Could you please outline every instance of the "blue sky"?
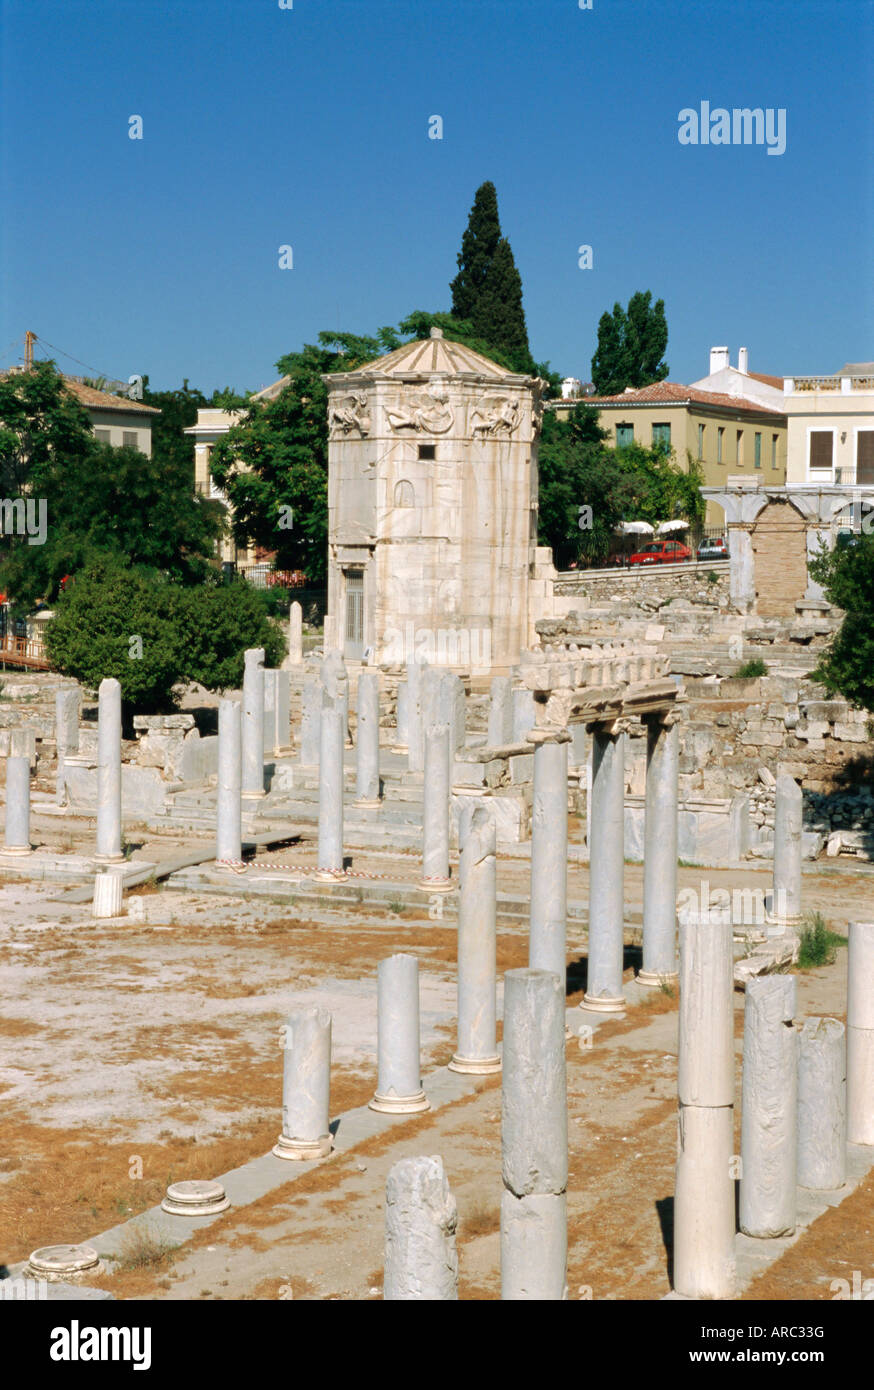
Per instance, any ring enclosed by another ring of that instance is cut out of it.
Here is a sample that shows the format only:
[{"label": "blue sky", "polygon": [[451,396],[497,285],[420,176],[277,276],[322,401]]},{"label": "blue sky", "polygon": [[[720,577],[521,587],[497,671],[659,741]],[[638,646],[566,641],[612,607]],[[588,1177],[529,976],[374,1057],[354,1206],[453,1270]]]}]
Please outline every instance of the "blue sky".
[{"label": "blue sky", "polygon": [[[666,300],[670,378],[687,382],[705,374],[710,344],[747,345],[752,370],[785,374],[833,371],[846,360],[874,359],[874,239],[871,92],[874,87],[874,0],[594,0],[590,11],[573,0],[293,0],[293,10],[260,0],[0,0],[1,366],[19,359],[25,328],[110,377],[149,372],[153,386],[255,389],[273,379],[275,359],[330,328],[369,333],[415,309],[448,309],[456,256],[475,189],[486,178],[497,185],[502,226],[521,270],[532,351],[562,373],[588,377],[600,313],[642,288]],[[712,106],[786,108],[787,149],[775,157],[762,146],[680,146],[678,112],[704,100]],[[593,246],[594,269],[578,269],[577,247]],[[128,139],[130,115],[143,116],[143,140]],[[293,270],[277,267],[282,244],[293,246]],[[428,139],[429,116],[444,121],[443,140]]]}]

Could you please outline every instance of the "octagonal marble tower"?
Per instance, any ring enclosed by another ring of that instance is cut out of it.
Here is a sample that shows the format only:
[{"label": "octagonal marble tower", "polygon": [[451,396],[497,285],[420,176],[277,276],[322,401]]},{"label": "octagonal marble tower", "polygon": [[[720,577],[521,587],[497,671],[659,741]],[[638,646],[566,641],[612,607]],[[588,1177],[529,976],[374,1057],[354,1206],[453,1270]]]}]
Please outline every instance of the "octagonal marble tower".
[{"label": "octagonal marble tower", "polygon": [[430,339],[412,342],[352,372],[325,376],[329,391],[329,585],[324,649],[339,648],[349,661],[361,660],[369,648],[376,664],[400,665],[420,654],[432,663],[481,676],[510,669],[528,644],[529,586],[537,540],[537,446],[542,410],[540,379],[510,372],[432,328]]}]

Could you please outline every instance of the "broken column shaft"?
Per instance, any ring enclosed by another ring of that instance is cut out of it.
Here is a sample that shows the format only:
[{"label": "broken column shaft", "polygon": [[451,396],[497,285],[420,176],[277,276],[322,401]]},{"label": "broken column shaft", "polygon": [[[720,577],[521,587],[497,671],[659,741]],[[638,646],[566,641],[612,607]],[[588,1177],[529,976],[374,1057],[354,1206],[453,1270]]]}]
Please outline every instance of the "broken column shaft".
[{"label": "broken column shaft", "polygon": [[797,1217],[796,1189],[797,1115],[797,1035],[793,1025],[796,1003],[796,981],[787,975],[765,975],[749,979],[746,984],[743,1052],[741,1154],[742,1163],[739,1210],[740,1229],[749,1236],[768,1238],[794,1233]]},{"label": "broken column shaft", "polygon": [[121,736],[122,732],[121,685],[115,678],[107,678],[100,682],[98,696],[98,795],[96,841],[96,859],[114,861],[122,859]]},{"label": "broken column shaft", "polygon": [[9,756],[6,760],[6,802],[4,854],[26,854],[31,852],[30,835],[30,756]]},{"label": "broken column shaft", "polygon": [[423,856],[421,886],[433,892],[448,891],[452,886],[449,871],[450,783],[451,754],[450,749],[450,729],[447,723],[427,727],[425,735],[425,756],[423,790]]},{"label": "broken column shaft", "polygon": [[343,854],[344,718],[341,706],[334,707],[326,699],[321,712],[320,736],[318,835],[318,864],[316,877],[325,880],[333,880],[344,876]]},{"label": "broken column shaft", "polygon": [[874,1145],[874,922],[851,922],[849,926],[847,1008],[847,1142],[863,1145]]},{"label": "broken column shaft", "polygon": [[567,1238],[566,1195],[568,1168],[564,983],[557,974],[540,970],[518,969],[504,974],[504,1015],[502,1111],[502,1175],[505,1189],[501,1206],[501,1275],[503,1300],[560,1300],[566,1298]]},{"label": "broken column shaft", "polygon": [[242,697],[242,724],[241,735],[242,757],[242,795],[246,798],[260,798],[265,794],[264,781],[264,649],[248,649],[243,656],[245,662]]},{"label": "broken column shaft", "polygon": [[216,824],[216,859],[221,861],[239,862],[242,854],[241,773],[241,710],[238,701],[223,699],[219,703],[217,801]]},{"label": "broken column shaft", "polygon": [[378,1078],[376,1092],[369,1108],[390,1113],[411,1113],[431,1108],[421,1084],[418,960],[415,956],[399,953],[380,962],[378,968]]},{"label": "broken column shaft", "polygon": [[284,1023],[284,1050],[282,1132],[273,1151],[277,1157],[298,1160],[309,1160],[323,1157],[331,1151],[332,1141],[329,1125],[332,1018],[328,1011],[315,1005],[293,1009]]},{"label": "broken column shaft", "polygon": [[403,1157],[390,1169],[386,1183],[384,1301],[430,1301],[457,1300],[458,1263],[456,1245],[457,1208],[445,1175],[441,1157]]},{"label": "broken column shaft", "polygon": [[844,1024],[833,1018],[813,1017],[804,1022],[799,1036],[798,1088],[797,1182],[803,1188],[832,1190],[842,1187],[846,1181],[847,1141],[846,1097],[846,1036]]},{"label": "broken column shaft", "polygon": [[678,1086],[678,1149],[674,1205],[673,1279],[675,1292],[690,1298],[731,1298],[734,1291],[735,1190],[732,1174],[734,1077],[732,929],[730,923],[713,922],[708,914],[680,917],[680,984]]},{"label": "broken column shaft", "polygon": [[493,813],[484,806],[477,806],[473,812],[459,858],[458,959],[457,973],[458,1025],[458,1047],[448,1067],[457,1072],[480,1074],[498,1072],[501,1067],[496,1040],[496,834]]},{"label": "broken column shaft", "polygon": [[379,727],[380,713],[378,672],[362,671],[358,678],[357,701],[356,764],[356,805],[365,808],[377,808],[380,802],[379,753]]}]

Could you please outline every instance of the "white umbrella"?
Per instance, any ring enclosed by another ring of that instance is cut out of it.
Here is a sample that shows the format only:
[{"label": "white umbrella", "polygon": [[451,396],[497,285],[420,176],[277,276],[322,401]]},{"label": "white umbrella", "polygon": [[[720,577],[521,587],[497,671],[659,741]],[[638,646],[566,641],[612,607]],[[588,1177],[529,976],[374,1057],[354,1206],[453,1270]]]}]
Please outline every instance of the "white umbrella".
[{"label": "white umbrella", "polygon": [[685,530],[689,528],[689,522],[682,519],[669,520],[659,524],[658,529],[658,534],[664,534],[676,531]]},{"label": "white umbrella", "polygon": [[633,521],[629,522],[621,522],[618,531],[625,534],[653,534],[654,529],[652,525],[644,521]]}]

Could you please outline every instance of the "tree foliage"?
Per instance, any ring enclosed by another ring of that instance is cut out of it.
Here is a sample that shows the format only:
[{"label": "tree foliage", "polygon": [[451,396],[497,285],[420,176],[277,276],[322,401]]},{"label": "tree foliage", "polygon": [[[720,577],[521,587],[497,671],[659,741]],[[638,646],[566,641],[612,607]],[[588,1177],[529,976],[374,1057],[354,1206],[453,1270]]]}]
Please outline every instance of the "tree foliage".
[{"label": "tree foliage", "polygon": [[136,711],[153,712],[174,708],[174,688],[195,680],[209,689],[239,688],[242,681],[245,648],[264,646],[267,666],[279,664],[285,652],[284,638],[277,624],[267,616],[263,595],[241,581],[224,586],[214,582],[187,588],[150,569],[126,565],[115,552],[93,555],[88,566],[58,598],[53,618],[46,624],[46,648],[53,667],[94,690],[105,677],[115,677],[121,684],[123,700]]},{"label": "tree foliage", "polygon": [[493,183],[485,182],[477,190],[457,258],[458,274],[450,285],[452,296],[452,316],[469,324],[473,335],[489,345],[489,356],[499,351],[508,359],[514,371],[534,373],[537,369],[530,352],[522,296],[522,283],[509,242],[501,233],[496,190]]},{"label": "tree foliage", "polygon": [[810,573],[822,585],[828,600],[844,613],[840,629],[830,641],[813,677],[831,692],[839,694],[857,706],[874,712],[874,535],[863,533],[856,544],[846,549],[836,548],[830,552],[822,551],[809,564]]},{"label": "tree foliage", "polygon": [[688,460],[688,472],[680,468],[669,451],[658,446],[648,450],[637,444],[621,450],[609,449],[595,409],[582,403],[562,419],[553,410],[545,413],[539,451],[539,543],[552,547],[555,565],[561,569],[581,560],[587,563],[601,562],[608,557],[618,524],[625,520],[647,520],[653,525],[680,516],[691,522],[702,520],[705,506],[700,494],[701,474],[696,462]]},{"label": "tree foliage", "polygon": [[665,379],[669,369],[663,358],[667,346],[668,334],[663,299],[652,304],[651,291],[637,292],[631,298],[626,309],[615,302],[612,314],[605,312],[599,321],[597,349],[591,363],[592,379],[597,395],[616,395],[630,387],[637,389]]}]

